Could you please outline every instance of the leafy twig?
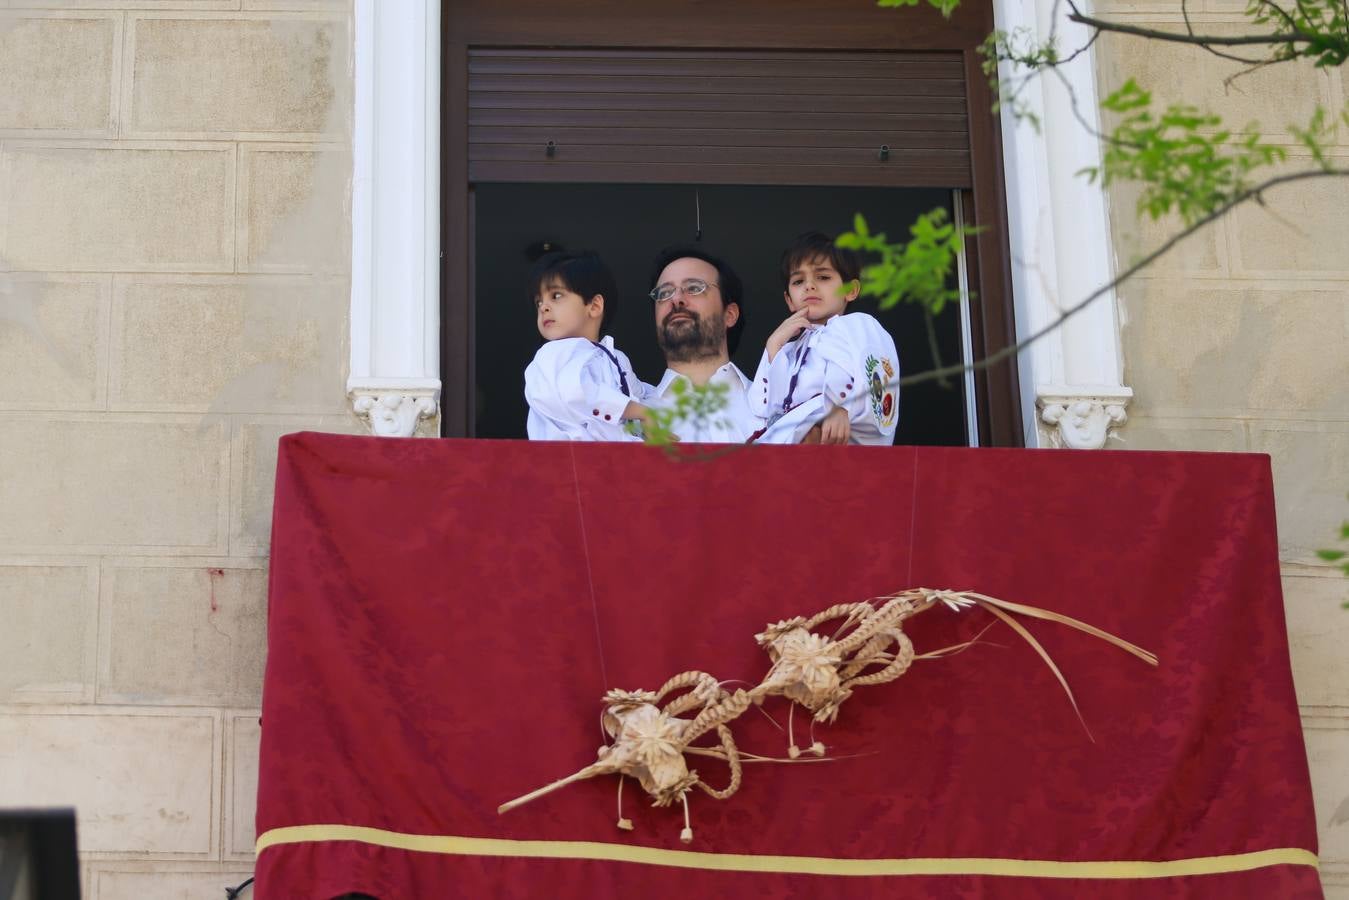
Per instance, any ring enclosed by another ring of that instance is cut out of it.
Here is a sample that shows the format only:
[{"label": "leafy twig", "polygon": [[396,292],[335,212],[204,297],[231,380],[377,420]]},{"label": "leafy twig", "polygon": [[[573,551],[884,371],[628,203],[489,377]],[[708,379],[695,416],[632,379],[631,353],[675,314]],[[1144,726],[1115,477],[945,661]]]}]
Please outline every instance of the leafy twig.
[{"label": "leafy twig", "polygon": [[902,377],[895,383],[901,387],[988,368],[1014,355],[1057,329],[1092,303],[1132,278],[1163,256],[1182,241],[1248,200],[1261,198],[1264,192],[1286,183],[1321,177],[1349,177],[1349,169],[1319,169],[1274,177],[1246,190],[1174,235],[1156,249],[1125,269],[1114,278],[1094,291],[1082,300],[1062,312],[1055,320],[1013,345],[1003,348],[976,362],[949,366]]},{"label": "leafy twig", "polygon": [[854,230],[838,235],[836,246],[878,255],[880,261],[865,266],[862,271],[862,295],[878,297],[880,309],[888,309],[901,302],[916,303],[938,316],[948,302],[958,302],[961,292],[948,284],[965,238],[978,233],[981,229],[962,226],[958,228],[948,220],[945,209],[937,208],[919,216],[910,228],[910,240],[903,244],[891,244],[884,233],[872,234],[862,214],[854,216]]}]

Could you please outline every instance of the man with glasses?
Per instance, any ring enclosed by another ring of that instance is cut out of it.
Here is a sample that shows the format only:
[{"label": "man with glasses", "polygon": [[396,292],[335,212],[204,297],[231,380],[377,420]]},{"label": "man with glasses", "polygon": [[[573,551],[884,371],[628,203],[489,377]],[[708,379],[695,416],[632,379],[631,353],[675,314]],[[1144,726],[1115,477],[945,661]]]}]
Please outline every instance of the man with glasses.
[{"label": "man with glasses", "polygon": [[655,407],[672,407],[676,402],[675,385],[681,382],[695,386],[725,385],[725,407],[706,417],[685,416],[674,421],[672,430],[682,442],[742,443],[763,427],[764,421],[751,412],[745,396],[750,381],[730,360],[743,328],[743,286],[738,276],[726,262],[696,246],[681,246],[664,249],[653,263],[650,295],[654,303],[657,340],[667,362],[667,371],[646,404]]}]

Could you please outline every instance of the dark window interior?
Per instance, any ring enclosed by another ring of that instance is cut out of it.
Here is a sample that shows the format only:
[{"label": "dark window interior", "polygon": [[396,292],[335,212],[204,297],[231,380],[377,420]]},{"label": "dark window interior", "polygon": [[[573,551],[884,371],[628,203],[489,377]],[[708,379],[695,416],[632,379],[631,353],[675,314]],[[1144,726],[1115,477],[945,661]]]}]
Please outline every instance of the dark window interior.
[{"label": "dark window interior", "polygon": [[[665,245],[695,241],[700,224],[702,245],[731,262],[746,284],[745,329],[733,361],[752,378],[766,337],[787,314],[778,273],[780,252],[797,234],[811,229],[837,234],[850,228],[855,212],[864,213],[871,228],[902,240],[917,214],[940,207],[953,212],[953,193],[944,189],[750,185],[478,183],[472,192],[474,425],[477,437],[524,438],[523,371],[540,344],[532,302],[525,294],[529,266],[542,245],[598,251],[614,271],[620,292],[617,319],[610,331],[644,382],[657,383],[666,367],[655,341],[648,271],[652,258]],[[931,382],[904,389],[896,444],[967,444],[963,386],[958,378],[943,386]],[[876,315],[895,338],[903,372],[918,372],[935,366],[923,312],[909,305],[879,313],[874,298],[859,298],[850,308]],[[942,364],[961,360],[959,308],[949,304],[934,324]]]}]

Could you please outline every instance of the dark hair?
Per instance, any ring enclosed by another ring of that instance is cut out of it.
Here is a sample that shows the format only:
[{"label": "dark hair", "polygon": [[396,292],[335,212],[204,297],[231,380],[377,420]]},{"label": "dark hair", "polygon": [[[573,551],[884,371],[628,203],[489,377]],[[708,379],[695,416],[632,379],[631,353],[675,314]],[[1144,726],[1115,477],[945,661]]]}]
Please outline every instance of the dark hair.
[{"label": "dark hair", "polygon": [[860,278],[861,262],[857,253],[849,249],[837,247],[833,239],[820,232],[808,232],[798,236],[783,253],[780,262],[780,274],[784,290],[788,287],[792,272],[802,265],[818,259],[827,259],[845,283]]},{"label": "dark hair", "polygon": [[616,284],[613,275],[597,253],[590,251],[554,251],[541,256],[531,270],[529,282],[529,296],[532,301],[537,298],[541,290],[551,282],[556,282],[566,289],[581,296],[586,304],[591,303],[596,294],[604,297],[604,307],[600,328],[605,333],[616,317],[618,300]]},{"label": "dark hair", "polygon": [[695,245],[675,245],[662,249],[653,262],[647,284],[655,286],[665,268],[676,260],[684,258],[695,258],[712,265],[718,271],[718,282],[723,308],[732,303],[736,304],[739,310],[737,322],[727,329],[727,355],[734,354],[746,321],[743,284],[737,273],[721,258]]}]

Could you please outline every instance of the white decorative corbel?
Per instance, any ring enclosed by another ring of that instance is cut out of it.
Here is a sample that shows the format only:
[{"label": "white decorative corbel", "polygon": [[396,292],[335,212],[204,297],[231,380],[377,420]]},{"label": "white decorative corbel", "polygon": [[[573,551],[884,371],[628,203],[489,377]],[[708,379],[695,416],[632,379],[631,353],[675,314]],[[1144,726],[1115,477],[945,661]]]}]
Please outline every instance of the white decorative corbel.
[{"label": "white decorative corbel", "polygon": [[[1068,310],[1112,279],[1114,263],[1105,192],[1078,173],[1101,164],[1099,140],[1083,123],[1100,132],[1093,56],[1090,49],[1029,84],[1018,96],[1042,122],[1038,129],[1004,111],[1002,116],[1015,315],[1019,340],[1050,327]],[[1123,383],[1123,364],[1115,293],[1109,291],[1020,353],[1018,361],[1026,446],[1102,447],[1109,433],[1126,422],[1125,408],[1133,392]],[[1089,43],[1090,31],[1066,19],[1066,8],[1054,0],[994,0],[998,27],[1010,34],[1020,32],[1042,41],[1054,33],[1064,55]],[[1089,13],[1086,0],[1077,6]]]},{"label": "white decorative corbel", "polygon": [[1088,394],[1047,387],[1038,391],[1037,401],[1039,419],[1043,426],[1041,445],[1074,449],[1101,449],[1119,426],[1127,421],[1126,407],[1133,395],[1129,388],[1102,387]]},{"label": "white decorative corbel", "polygon": [[348,395],[356,414],[364,419],[373,434],[386,437],[412,437],[420,420],[434,418],[438,409],[439,388],[422,386],[416,383],[396,385],[393,379],[377,379],[365,384],[349,382]]},{"label": "white decorative corbel", "polygon": [[352,204],[352,280],[350,333],[351,358],[347,392],[356,414],[368,419],[372,432],[386,436],[412,436],[419,420],[436,416],[440,395],[439,364],[440,0],[356,1],[354,11],[354,71],[355,91]]}]

